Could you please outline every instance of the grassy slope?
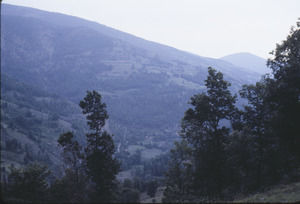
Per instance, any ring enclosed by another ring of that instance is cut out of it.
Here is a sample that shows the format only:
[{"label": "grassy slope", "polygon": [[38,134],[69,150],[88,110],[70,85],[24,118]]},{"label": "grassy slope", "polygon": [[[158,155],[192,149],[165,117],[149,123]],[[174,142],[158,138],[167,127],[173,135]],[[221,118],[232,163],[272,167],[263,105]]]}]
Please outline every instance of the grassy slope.
[{"label": "grassy slope", "polygon": [[[284,185],[283,184],[270,187],[263,192],[254,194],[246,197],[242,197],[228,203],[299,203],[300,201],[300,182],[295,182],[297,183],[293,183]],[[143,203],[152,203],[152,200],[155,199],[156,204],[157,203],[161,203],[161,202],[163,195],[163,187],[159,187],[154,198],[151,198],[146,194],[148,193],[142,193],[140,197],[140,202]],[[220,201],[218,202],[222,203],[224,202]]]},{"label": "grassy slope", "polygon": [[281,203],[300,202],[300,182],[295,182],[297,183],[286,184],[288,185],[283,185],[283,184],[271,187],[267,189],[263,192],[261,193],[254,194],[250,196],[234,200],[234,202],[239,203],[243,202],[248,203],[260,202],[273,203]]}]

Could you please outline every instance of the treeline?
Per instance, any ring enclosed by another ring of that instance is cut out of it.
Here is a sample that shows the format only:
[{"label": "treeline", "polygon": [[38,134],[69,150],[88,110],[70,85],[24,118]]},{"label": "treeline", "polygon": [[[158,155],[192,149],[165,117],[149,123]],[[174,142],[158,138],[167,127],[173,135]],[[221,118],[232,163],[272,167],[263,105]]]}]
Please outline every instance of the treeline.
[{"label": "treeline", "polygon": [[[254,85],[245,85],[239,92],[240,96],[249,102],[240,111],[235,105],[237,96],[231,94],[228,88],[231,84],[223,80],[223,74],[211,68],[208,69],[208,75],[206,81],[207,92],[192,96],[190,103],[193,107],[186,111],[181,123],[181,142],[175,142],[175,149],[171,150],[169,168],[167,172],[163,202],[171,203],[180,202],[205,202],[233,200],[236,195],[252,193],[281,182],[294,182],[299,180],[300,148],[300,119],[300,22],[297,28],[292,28],[289,36],[272,53],[274,58],[268,60],[267,64],[273,70],[272,75],[266,75]],[[219,124],[226,119],[231,122],[232,130]]]},{"label": "treeline", "polygon": [[[41,203],[45,202],[56,203],[88,203],[92,202],[99,203],[115,202],[128,203],[139,203],[141,192],[146,192],[149,196],[154,197],[157,187],[163,185],[162,180],[163,174],[167,167],[168,155],[162,155],[148,161],[141,161],[141,151],[137,151],[132,157],[132,165],[139,165],[144,168],[135,168],[133,179],[126,179],[122,182],[119,182],[116,177],[120,171],[121,163],[116,159],[115,146],[111,135],[103,129],[108,116],[106,109],[106,104],[101,102],[102,96],[95,91],[91,92],[88,91],[86,97],[81,101],[79,105],[86,116],[88,126],[90,130],[86,135],[86,144],[85,148],[76,140],[73,132],[68,132],[61,134],[57,141],[62,153],[62,157],[64,161],[64,171],[61,177],[55,178],[54,174],[49,169],[47,165],[36,162],[27,162],[27,167],[21,168],[9,167],[10,173],[7,178],[3,176],[3,181],[1,184],[1,193],[3,201],[12,203],[27,202]],[[18,150],[20,144],[17,140],[13,140],[6,143],[7,148]]]},{"label": "treeline", "polygon": [[1,187],[2,199],[6,202],[49,202],[53,203],[60,202],[74,203],[89,202],[113,202],[117,200],[118,184],[116,178],[117,173],[120,171],[120,163],[114,158],[115,148],[111,135],[103,129],[108,116],[106,109],[106,104],[101,102],[101,95],[95,91],[91,92],[88,91],[84,100],[80,101],[80,106],[83,114],[85,114],[90,131],[86,135],[86,145],[84,149],[74,137],[73,132],[68,132],[61,134],[57,141],[61,148],[65,166],[62,178],[50,178],[54,176],[48,171],[48,167],[38,163],[31,163],[21,170],[14,167],[10,168],[11,172],[7,179],[4,180]]}]

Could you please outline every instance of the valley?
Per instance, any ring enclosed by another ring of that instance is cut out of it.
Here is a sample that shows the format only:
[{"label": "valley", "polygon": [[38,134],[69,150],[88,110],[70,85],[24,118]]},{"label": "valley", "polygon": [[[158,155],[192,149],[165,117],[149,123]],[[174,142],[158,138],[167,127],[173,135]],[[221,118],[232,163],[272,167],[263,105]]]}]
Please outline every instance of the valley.
[{"label": "valley", "polygon": [[[224,72],[225,78],[232,83],[232,91],[237,92],[243,84],[248,84],[259,80],[260,75],[245,69],[238,68],[231,64],[221,60],[201,57],[159,44],[150,42],[122,32],[88,21],[65,15],[40,11],[35,9],[19,7],[3,4],[1,47],[2,53],[1,74],[9,77],[17,83],[21,82],[37,88],[45,95],[55,94],[63,98],[74,108],[72,116],[68,114],[64,117],[68,122],[59,121],[55,130],[38,127],[44,136],[34,136],[44,138],[54,147],[56,138],[65,131],[74,131],[77,126],[78,138],[84,137],[84,129],[80,130],[85,124],[79,124],[83,119],[77,106],[87,90],[96,90],[103,95],[110,116],[107,127],[114,136],[115,144],[119,144],[118,152],[122,155],[125,150],[131,157],[138,144],[142,152],[142,158],[147,160],[167,151],[173,147],[173,142],[178,138],[179,122],[188,106],[187,102],[194,94],[205,91],[204,80],[207,74],[207,67],[211,66]],[[5,98],[7,91],[5,86],[1,86],[2,98],[2,103],[6,103]],[[49,118],[48,114],[62,114],[53,107],[44,117]],[[4,127],[8,127],[5,111],[1,122]],[[9,129],[3,128],[9,135],[2,137],[3,144],[11,134]],[[15,136],[20,143],[20,137],[30,136],[23,131],[23,136]],[[9,159],[5,159],[5,166],[11,163]],[[58,165],[58,159],[53,159],[52,163]],[[16,165],[24,165],[23,161],[19,160]],[[51,96],[48,101],[55,104]],[[28,125],[27,130],[31,131],[32,126]],[[38,105],[45,106],[44,100]],[[18,110],[18,106],[12,106],[14,110]],[[7,83],[3,78],[1,83]],[[10,123],[17,123],[14,119]],[[29,106],[27,111],[32,111]],[[27,142],[21,142],[24,146]],[[17,100],[22,104],[21,100]]]},{"label": "valley", "polygon": [[[224,74],[224,79],[231,83],[230,92],[237,93],[244,84],[252,84],[260,80],[261,74],[257,72],[230,63],[222,59],[206,58],[142,39],[126,33],[89,21],[75,17],[28,8],[3,4],[1,38],[1,162],[3,175],[7,176],[9,166],[22,167],[33,161],[37,161],[47,164],[57,177],[63,170],[63,163],[57,142],[58,136],[70,130],[82,146],[86,146],[85,135],[88,130],[85,119],[78,105],[88,91],[95,90],[101,94],[107,106],[109,118],[106,122],[105,129],[113,135],[116,151],[115,157],[122,161],[121,170],[117,177],[122,182],[128,179],[149,183],[154,180],[161,184],[164,173],[167,169],[170,149],[174,148],[174,141],[179,141],[180,122],[186,110],[191,106],[188,102],[193,95],[206,91],[205,82],[208,67],[212,67]],[[237,106],[241,108],[245,101],[238,100]],[[141,186],[141,191],[146,191]]]}]

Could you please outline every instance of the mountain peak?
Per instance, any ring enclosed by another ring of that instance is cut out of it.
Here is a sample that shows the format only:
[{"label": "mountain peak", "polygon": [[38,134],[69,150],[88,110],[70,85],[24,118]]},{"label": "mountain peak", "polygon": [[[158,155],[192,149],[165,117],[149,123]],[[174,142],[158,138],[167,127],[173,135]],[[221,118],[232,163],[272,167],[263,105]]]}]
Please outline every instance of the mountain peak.
[{"label": "mountain peak", "polygon": [[266,63],[267,63],[266,59],[260,57],[248,52],[243,52],[239,53],[236,53],[225,56],[221,58],[220,59],[228,62],[236,66],[246,68],[252,71],[259,72],[257,73],[264,74],[269,73],[272,71],[267,67]]}]

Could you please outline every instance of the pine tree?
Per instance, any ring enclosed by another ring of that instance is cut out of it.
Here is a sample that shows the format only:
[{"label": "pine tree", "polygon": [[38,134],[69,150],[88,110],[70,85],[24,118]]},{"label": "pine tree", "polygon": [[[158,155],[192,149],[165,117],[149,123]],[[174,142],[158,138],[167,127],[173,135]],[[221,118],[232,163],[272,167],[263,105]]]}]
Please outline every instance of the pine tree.
[{"label": "pine tree", "polygon": [[85,114],[87,119],[87,123],[91,131],[86,134],[87,142],[87,147],[85,148],[86,160],[85,158],[87,174],[90,176],[91,180],[95,185],[95,191],[91,198],[93,202],[114,202],[114,193],[116,190],[117,185],[116,176],[120,169],[120,163],[114,158],[115,148],[113,140],[111,135],[104,130],[105,121],[109,118],[106,109],[106,104],[101,102],[101,96],[98,92],[94,91],[93,92],[87,91],[87,94],[83,101],[80,101],[80,106],[82,109],[83,114]]}]

